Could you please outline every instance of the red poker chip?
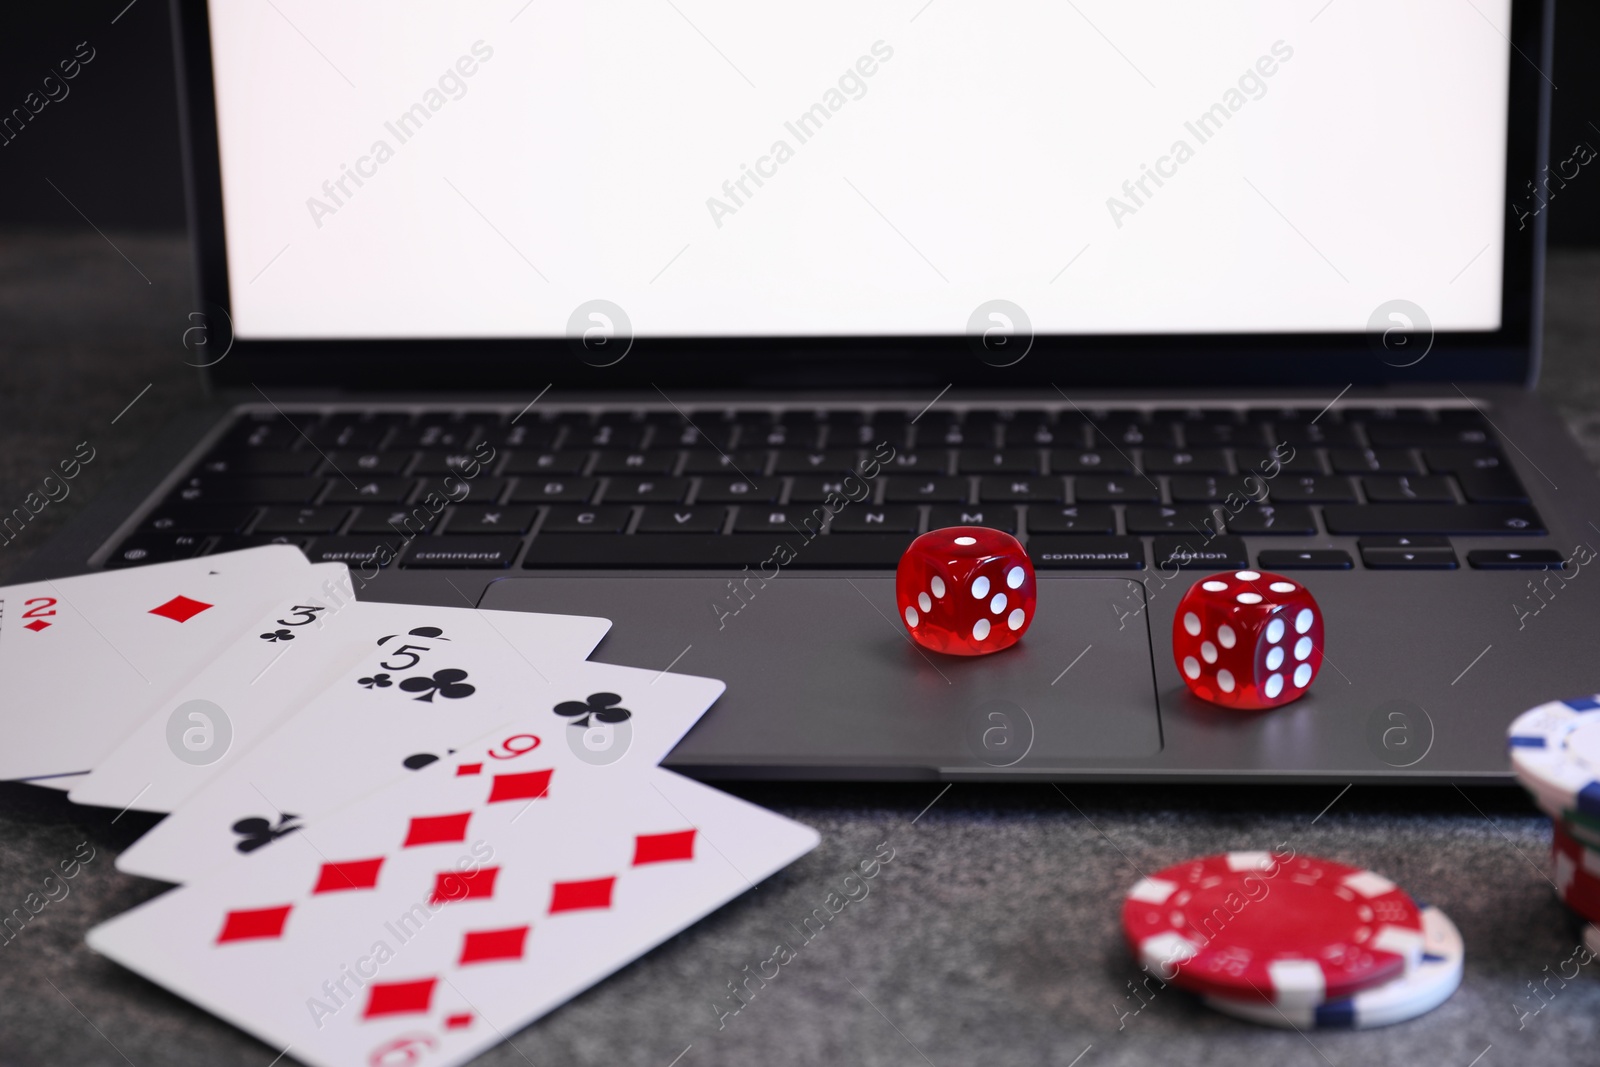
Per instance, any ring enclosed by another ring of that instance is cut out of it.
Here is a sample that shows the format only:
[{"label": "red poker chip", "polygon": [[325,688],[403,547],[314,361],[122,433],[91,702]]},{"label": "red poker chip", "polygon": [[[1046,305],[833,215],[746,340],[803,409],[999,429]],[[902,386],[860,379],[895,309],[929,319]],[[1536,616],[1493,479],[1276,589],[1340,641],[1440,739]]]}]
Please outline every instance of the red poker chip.
[{"label": "red poker chip", "polygon": [[1408,895],[1377,873],[1313,857],[1277,857],[1267,852],[1233,852],[1187,861],[1140,880],[1129,892],[1123,910],[1124,931],[1135,954],[1156,977],[1202,994],[1307,1008],[1352,995],[1400,976],[1420,962],[1425,944],[1421,912]]},{"label": "red poker chip", "polygon": [[1552,877],[1564,902],[1590,923],[1600,923],[1600,852],[1585,845],[1570,834],[1558,820],[1552,820],[1554,831],[1552,843]]}]

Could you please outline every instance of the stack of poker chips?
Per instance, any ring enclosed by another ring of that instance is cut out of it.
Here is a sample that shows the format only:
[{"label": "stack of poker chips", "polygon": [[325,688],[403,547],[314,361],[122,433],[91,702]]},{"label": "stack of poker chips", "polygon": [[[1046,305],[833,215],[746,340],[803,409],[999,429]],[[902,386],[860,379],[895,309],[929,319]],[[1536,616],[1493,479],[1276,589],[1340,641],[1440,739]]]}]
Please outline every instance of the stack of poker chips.
[{"label": "stack of poker chips", "polygon": [[1124,932],[1137,959],[1158,979],[1198,993],[1207,1007],[1261,1025],[1300,1029],[1366,1029],[1411,1020],[1442,1004],[1459,986],[1464,968],[1464,945],[1457,929],[1439,908],[1420,906],[1395,884],[1373,872],[1291,852],[1234,852],[1187,861],[1140,880],[1126,895],[1123,913]]},{"label": "stack of poker chips", "polygon": [[1546,703],[1521,714],[1509,728],[1509,745],[1513,772],[1553,823],[1551,877],[1562,900],[1586,922],[1585,941],[1590,951],[1600,953],[1600,695]]}]

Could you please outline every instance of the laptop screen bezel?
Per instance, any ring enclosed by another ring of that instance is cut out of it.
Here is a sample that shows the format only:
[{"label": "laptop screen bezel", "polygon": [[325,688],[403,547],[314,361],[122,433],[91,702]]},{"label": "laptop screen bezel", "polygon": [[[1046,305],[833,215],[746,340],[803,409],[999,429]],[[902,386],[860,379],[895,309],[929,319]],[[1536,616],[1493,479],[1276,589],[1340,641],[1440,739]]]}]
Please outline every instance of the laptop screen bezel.
[{"label": "laptop screen bezel", "polygon": [[[1002,369],[980,360],[964,336],[636,339],[623,361],[602,368],[591,366],[563,339],[247,340],[230,337],[226,242],[208,13],[205,0],[172,0],[190,235],[195,263],[196,305],[190,322],[206,324],[208,345],[196,347],[195,363],[212,362],[206,372],[217,387],[287,386],[370,392],[429,390],[482,391],[557,384],[583,388],[645,388],[664,379],[681,388],[760,389],[897,388],[927,385],[1011,390],[1043,386],[1102,388],[1279,387],[1444,382],[1531,382],[1536,374],[1546,212],[1519,229],[1510,201],[1540,175],[1548,150],[1554,0],[1513,0],[1501,328],[1493,332],[1439,332],[1426,358],[1409,367],[1392,366],[1363,334],[1054,335],[1037,337],[1023,360]],[[1393,160],[1374,163],[1396,167],[1396,181],[1408,181],[1403,147],[1397,143]]]}]

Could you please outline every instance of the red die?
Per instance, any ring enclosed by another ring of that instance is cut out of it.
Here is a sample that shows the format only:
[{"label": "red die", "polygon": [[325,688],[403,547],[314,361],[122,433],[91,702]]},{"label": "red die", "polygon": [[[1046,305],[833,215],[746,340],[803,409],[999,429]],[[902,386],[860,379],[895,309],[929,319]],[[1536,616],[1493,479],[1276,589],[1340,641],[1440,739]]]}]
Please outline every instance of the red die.
[{"label": "red die", "polygon": [[916,643],[931,650],[956,655],[980,655],[1005,649],[1017,643],[1032,621],[1036,600],[1036,582],[1031,562],[1019,541],[1002,531],[981,527],[947,527],[919,536],[904,553],[897,568],[896,593],[900,614]]},{"label": "red die", "polygon": [[1191,693],[1206,701],[1241,709],[1264,709],[1286,704],[1305,694],[1321,666],[1324,635],[1322,613],[1309,591],[1300,584],[1276,574],[1245,570],[1209,576],[1192,586],[1178,605],[1173,627],[1173,655]]}]

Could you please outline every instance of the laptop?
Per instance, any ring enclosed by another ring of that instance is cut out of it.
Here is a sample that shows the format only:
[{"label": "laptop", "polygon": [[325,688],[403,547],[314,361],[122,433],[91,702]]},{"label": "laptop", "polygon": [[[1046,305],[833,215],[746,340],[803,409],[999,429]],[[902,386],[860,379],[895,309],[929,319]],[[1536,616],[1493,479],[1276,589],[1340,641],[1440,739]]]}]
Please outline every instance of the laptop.
[{"label": "laptop", "polygon": [[[615,621],[596,658],[724,678],[728,691],[666,763],[706,779],[1509,783],[1504,728],[1525,707],[1597,688],[1590,640],[1600,627],[1595,478],[1549,408],[1536,399],[1545,214],[1553,5],[1535,0],[1395,5],[1376,1],[1147,4],[812,4],[803,16],[730,3],[248,5],[174,0],[197,300],[185,343],[217,402],[181,421],[39,558],[41,573],[132,566],[279,541],[351,566],[361,598],[601,615]],[[1269,713],[1230,712],[1191,697],[1172,654],[1174,607],[1206,573],[1249,567],[1290,575],[1313,591],[1327,618],[1326,666],[1305,697]],[[995,526],[1019,537],[1039,574],[1037,617],[1020,645],[995,656],[939,657],[912,644],[895,612],[894,568],[918,533],[949,525]]]}]

